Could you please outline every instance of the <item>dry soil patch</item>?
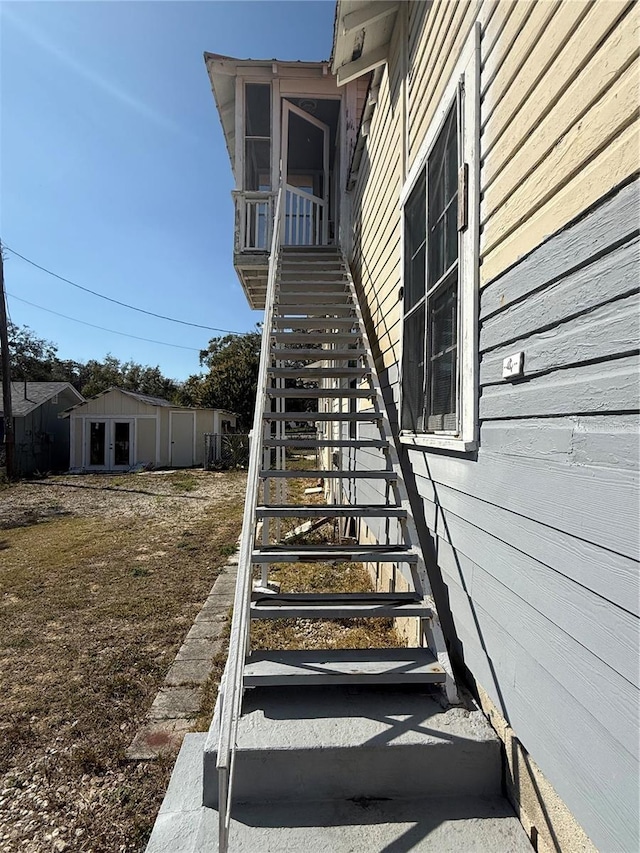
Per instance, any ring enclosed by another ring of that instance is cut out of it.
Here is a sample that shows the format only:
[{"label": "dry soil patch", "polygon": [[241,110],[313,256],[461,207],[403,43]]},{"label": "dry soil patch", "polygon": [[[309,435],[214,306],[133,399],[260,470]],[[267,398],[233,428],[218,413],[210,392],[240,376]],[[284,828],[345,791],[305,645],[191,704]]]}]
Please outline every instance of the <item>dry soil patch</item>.
[{"label": "dry soil patch", "polygon": [[240,532],[245,474],[196,472],[64,477],[18,484],[0,493],[0,853],[142,851],[165,790],[172,760],[135,764],[124,759],[124,751],[148,710],[174,657]]}]

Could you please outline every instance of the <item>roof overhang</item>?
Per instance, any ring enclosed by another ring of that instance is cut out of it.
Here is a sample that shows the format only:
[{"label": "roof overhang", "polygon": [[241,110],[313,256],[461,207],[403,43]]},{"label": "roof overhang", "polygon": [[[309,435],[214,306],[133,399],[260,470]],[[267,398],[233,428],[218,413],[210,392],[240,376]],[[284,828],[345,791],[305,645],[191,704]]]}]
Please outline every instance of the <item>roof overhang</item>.
[{"label": "roof overhang", "polygon": [[338,0],[334,28],[334,40],[332,56],[332,71],[336,76],[339,87],[371,71],[387,62],[390,41],[400,3],[392,0]]},{"label": "roof overhang", "polygon": [[314,62],[286,61],[274,59],[242,59],[206,52],[204,58],[224,134],[227,149],[235,176],[236,95],[236,78],[241,77],[270,79],[282,75],[291,77],[298,73],[302,76],[316,76],[323,77],[328,74],[329,61]]}]

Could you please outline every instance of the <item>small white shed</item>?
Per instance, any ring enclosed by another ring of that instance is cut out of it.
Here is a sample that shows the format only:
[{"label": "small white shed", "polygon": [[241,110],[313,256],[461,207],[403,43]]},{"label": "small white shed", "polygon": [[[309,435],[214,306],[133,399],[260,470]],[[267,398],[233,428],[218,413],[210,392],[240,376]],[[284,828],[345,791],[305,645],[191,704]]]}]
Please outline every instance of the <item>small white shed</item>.
[{"label": "small white shed", "polygon": [[70,470],[111,471],[125,470],[138,465],[185,468],[204,464],[204,434],[234,431],[237,415],[220,409],[203,409],[175,406],[166,400],[116,388],[111,388],[60,414],[70,419]]}]

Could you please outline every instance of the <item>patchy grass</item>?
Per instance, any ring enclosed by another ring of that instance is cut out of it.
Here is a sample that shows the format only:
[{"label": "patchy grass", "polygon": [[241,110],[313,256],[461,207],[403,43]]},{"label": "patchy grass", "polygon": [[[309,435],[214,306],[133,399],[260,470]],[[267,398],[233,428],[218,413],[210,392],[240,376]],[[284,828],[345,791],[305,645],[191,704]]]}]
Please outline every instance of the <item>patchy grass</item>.
[{"label": "patchy grass", "polygon": [[180,471],[167,475],[166,478],[172,488],[179,492],[191,492],[197,490],[199,484],[199,480],[193,473]]},{"label": "patchy grass", "polygon": [[[337,649],[401,647],[406,645],[395,629],[391,619],[371,618],[367,619],[325,620],[256,620],[252,626],[252,650],[276,649],[303,649],[332,648]],[[361,564],[345,563],[290,563],[275,565],[269,579],[280,584],[282,592],[324,593],[369,592],[373,589],[369,576]]]},{"label": "patchy grass", "polygon": [[[11,524],[11,507],[5,508],[8,529],[0,531],[0,696],[0,851],[25,850],[34,853],[62,849],[78,852],[142,851],[165,791],[173,759],[132,764],[124,759],[124,750],[140,726],[172,660],[240,531],[245,476],[237,473],[196,477],[200,500],[178,491],[161,514],[154,509],[156,499],[146,496],[156,488],[168,493],[168,476],[127,481],[125,485],[146,486],[138,494],[100,489],[93,479],[78,478],[70,487],[69,507],[74,505],[74,494],[82,497],[83,514],[44,520],[38,511],[30,524],[28,511],[15,505],[16,527]],[[54,847],[54,840],[68,847]]]},{"label": "patchy grass", "polygon": [[[251,629],[251,645],[253,650],[280,649],[371,648],[401,647],[406,645],[396,630],[391,619],[370,618],[338,620],[255,620]],[[371,579],[362,564],[326,562],[305,564],[297,562],[271,565],[270,581],[279,584],[282,592],[301,593],[328,593],[367,592],[374,591]],[[324,504],[324,494],[304,495],[304,489],[317,484],[313,480],[300,478],[288,481],[287,502],[297,504]],[[338,541],[338,524],[329,523],[317,529],[295,537],[295,544],[330,544]],[[317,464],[316,459],[293,456],[287,462],[287,468],[314,469]],[[281,538],[302,523],[299,519],[287,518],[282,520],[280,528]],[[277,524],[273,523],[273,532],[277,531]]]}]

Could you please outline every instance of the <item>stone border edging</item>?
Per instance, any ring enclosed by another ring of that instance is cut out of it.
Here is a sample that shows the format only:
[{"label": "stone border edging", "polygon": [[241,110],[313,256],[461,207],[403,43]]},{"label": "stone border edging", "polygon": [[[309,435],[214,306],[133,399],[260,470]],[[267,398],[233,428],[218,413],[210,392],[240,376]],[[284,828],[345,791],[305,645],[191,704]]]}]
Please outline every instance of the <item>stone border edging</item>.
[{"label": "stone border edging", "polygon": [[186,733],[191,731],[200,708],[203,687],[212,671],[213,658],[220,652],[223,646],[222,636],[228,613],[233,604],[238,561],[237,551],[222,569],[165,677],[163,685],[158,692],[146,716],[146,723],[139,729],[125,753],[127,758],[133,760],[151,760],[166,752],[177,752]]}]

